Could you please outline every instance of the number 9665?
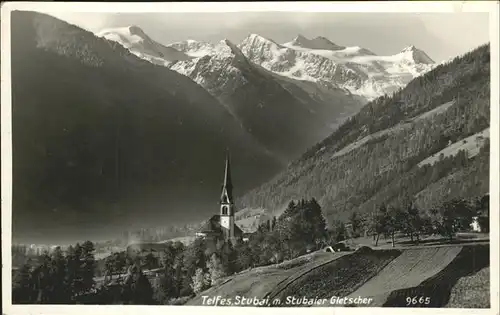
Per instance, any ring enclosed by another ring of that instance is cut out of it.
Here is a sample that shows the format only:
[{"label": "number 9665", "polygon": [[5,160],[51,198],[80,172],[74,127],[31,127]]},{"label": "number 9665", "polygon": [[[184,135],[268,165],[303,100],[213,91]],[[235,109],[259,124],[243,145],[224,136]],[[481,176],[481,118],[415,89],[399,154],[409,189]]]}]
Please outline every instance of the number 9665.
[{"label": "number 9665", "polygon": [[415,305],[419,304],[420,305],[426,305],[430,304],[431,301],[430,297],[419,296],[415,296],[413,297],[406,297],[406,306]]}]

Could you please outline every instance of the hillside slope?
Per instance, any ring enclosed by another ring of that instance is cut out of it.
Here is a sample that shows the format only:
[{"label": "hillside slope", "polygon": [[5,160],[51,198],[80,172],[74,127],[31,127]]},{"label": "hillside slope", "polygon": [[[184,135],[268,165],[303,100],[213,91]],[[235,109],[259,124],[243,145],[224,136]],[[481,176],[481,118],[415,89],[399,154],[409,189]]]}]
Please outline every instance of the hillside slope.
[{"label": "hillside slope", "polygon": [[[207,214],[217,211],[217,201],[220,191],[226,149],[230,149],[234,165],[245,165],[234,169],[234,181],[239,193],[260,183],[277,172],[283,166],[277,159],[269,154],[243,129],[222,104],[192,80],[162,66],[156,66],[140,59],[118,44],[98,37],[77,27],[43,14],[17,11],[12,13],[12,93],[13,141],[13,220],[15,234],[44,236],[44,232],[56,233],[52,229],[63,230],[66,235],[73,233],[81,238],[110,223],[126,226],[133,221],[161,223],[167,213],[171,219]],[[200,164],[198,156],[203,156],[204,162]]]},{"label": "hillside slope", "polygon": [[392,291],[399,290],[405,288],[417,286],[426,279],[433,277],[453,261],[463,248],[457,246],[453,247],[442,247],[411,249],[404,250],[401,255],[392,261],[376,275],[366,282],[358,289],[349,295],[351,297],[361,296],[374,298],[373,306],[381,306]]},{"label": "hillside slope", "polygon": [[[270,181],[247,194],[240,201],[240,208],[265,208],[269,211],[278,210],[292,199],[315,197],[322,206],[328,221],[337,219],[345,220],[352,211],[364,213],[372,211],[376,205],[382,203],[396,203],[408,196],[416,196],[420,208],[428,209],[437,203],[453,197],[475,197],[489,192],[489,142],[482,140],[471,146],[475,152],[454,150],[454,144],[468,137],[484,131],[489,127],[490,69],[489,44],[480,47],[411,81],[406,87],[389,97],[381,97],[367,104],[360,112],[349,119],[330,136],[313,147],[281,173]],[[419,163],[449,146],[453,146],[446,152],[455,152],[441,158],[435,164]]]},{"label": "hillside slope", "polygon": [[[253,306],[238,304],[237,296],[261,299],[267,298],[270,303],[279,299],[282,304],[273,304],[265,306],[308,307],[340,307],[345,306],[378,307],[384,306],[395,307],[407,307],[407,296],[417,297],[416,307],[453,307],[462,308],[470,306],[481,308],[489,307],[488,269],[489,263],[489,244],[469,244],[467,245],[449,245],[432,247],[407,248],[384,250],[372,250],[332,253],[316,252],[280,264],[252,269],[227,277],[221,282],[202,292],[187,302],[186,305],[202,305],[204,295],[213,298],[219,296],[226,299],[226,305],[241,306]],[[341,302],[330,299],[334,297],[355,299],[359,297],[370,300],[369,304],[351,304],[347,301]],[[471,287],[474,289],[465,294],[464,290]],[[295,300],[295,305],[290,304],[292,296]],[[474,302],[473,297],[484,303]],[[417,304],[420,297],[424,297],[419,304]],[[426,303],[425,297],[432,297]],[[482,274],[476,276],[480,269]]]}]

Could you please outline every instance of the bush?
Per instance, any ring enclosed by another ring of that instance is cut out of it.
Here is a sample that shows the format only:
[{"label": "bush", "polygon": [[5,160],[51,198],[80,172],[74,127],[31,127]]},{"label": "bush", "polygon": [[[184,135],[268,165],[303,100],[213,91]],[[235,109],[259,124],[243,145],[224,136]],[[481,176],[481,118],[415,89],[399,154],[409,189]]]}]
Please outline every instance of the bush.
[{"label": "bush", "polygon": [[357,253],[366,254],[373,252],[374,250],[368,246],[361,246],[356,249],[356,251]]}]

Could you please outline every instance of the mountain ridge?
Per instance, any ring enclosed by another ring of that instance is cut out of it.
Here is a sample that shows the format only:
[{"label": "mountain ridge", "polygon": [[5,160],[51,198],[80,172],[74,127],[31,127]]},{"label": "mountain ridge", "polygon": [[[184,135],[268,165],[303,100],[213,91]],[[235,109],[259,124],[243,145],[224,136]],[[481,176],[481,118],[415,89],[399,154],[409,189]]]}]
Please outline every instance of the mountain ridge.
[{"label": "mountain ridge", "polygon": [[239,118],[243,126],[265,145],[271,151],[275,150],[286,159],[294,158],[313,140],[322,138],[334,128],[336,120],[346,117],[357,110],[359,102],[340,89],[322,90],[291,79],[284,78],[269,71],[249,61],[247,57],[235,44],[227,40],[223,40],[213,48],[216,53],[185,61],[179,61],[168,64],[169,68],[189,77],[202,86],[223,103],[234,116]]},{"label": "mountain ridge", "polygon": [[[214,45],[207,43],[188,40],[167,46],[182,53],[188,52],[194,54],[187,59],[177,60],[149,61],[166,67],[190,78],[203,87],[223,104],[231,115],[269,151],[277,155],[280,159],[289,160],[296,157],[305,148],[327,135],[340,122],[358,109],[363,100],[325,82],[322,86],[315,87],[314,84],[296,81],[292,78],[285,78],[269,72],[248,60],[236,44],[226,38]],[[281,127],[270,127],[279,117],[279,107],[283,108],[282,112],[289,117],[290,122],[279,122]],[[136,55],[144,54],[140,46],[132,46],[120,43]],[[262,114],[251,113],[256,103]],[[150,38],[141,31],[135,31],[143,37]],[[283,103],[286,98],[289,105],[285,108]],[[196,49],[207,53],[202,56]],[[307,132],[297,132],[299,127]],[[264,108],[266,102],[273,102]],[[105,37],[102,31],[98,36]],[[291,126],[294,122],[299,125]],[[267,120],[269,124],[263,124]]]},{"label": "mountain ridge", "polygon": [[[249,61],[261,66],[279,75],[291,77],[300,80],[306,80],[321,84],[334,84],[337,88],[346,89],[351,93],[363,98],[363,102],[369,101],[379,96],[390,93],[407,84],[411,79],[420,75],[433,68],[436,64],[425,52],[412,46],[405,47],[397,54],[390,56],[378,56],[367,49],[355,46],[351,47],[337,45],[325,37],[320,36],[310,39],[300,35],[290,42],[279,44],[275,41],[255,33],[251,33],[237,45]],[[192,40],[179,41],[165,46],[176,50],[189,58],[183,57],[178,60],[188,60],[192,58],[202,58],[208,55],[214,56],[221,53],[217,48],[218,44]],[[152,60],[152,62],[162,63],[166,66],[177,60],[168,60]]]},{"label": "mountain ridge", "polygon": [[[422,210],[427,211],[438,203],[456,196],[465,197],[474,197],[488,192],[488,148],[487,133],[482,133],[489,125],[489,45],[483,45],[413,80],[404,88],[387,97],[381,97],[369,103],[337,129],[333,134],[314,146],[270,181],[255,189],[239,199],[241,209],[264,208],[268,211],[278,213],[292,199],[315,197],[321,204],[330,225],[336,220],[345,220],[352,211],[367,214],[379,203],[399,204],[405,197],[416,198],[416,203]],[[468,153],[452,148],[475,134],[482,135],[477,142],[470,145],[479,151]],[[449,146],[454,153],[439,159],[435,164],[417,165],[434,154],[438,153]]]},{"label": "mountain ridge", "polygon": [[172,47],[163,45],[153,40],[139,27],[134,25],[128,27],[105,29],[95,34],[99,37],[102,37],[120,44],[135,54],[140,58],[151,62],[160,65],[173,61],[180,60],[187,60],[193,58]]},{"label": "mountain ridge", "polygon": [[325,37],[321,36],[318,36],[312,39],[309,39],[304,36],[300,34],[290,42],[286,43],[285,46],[296,46],[304,48],[312,49],[333,50],[341,50],[347,48],[344,46],[340,46],[335,44]]}]

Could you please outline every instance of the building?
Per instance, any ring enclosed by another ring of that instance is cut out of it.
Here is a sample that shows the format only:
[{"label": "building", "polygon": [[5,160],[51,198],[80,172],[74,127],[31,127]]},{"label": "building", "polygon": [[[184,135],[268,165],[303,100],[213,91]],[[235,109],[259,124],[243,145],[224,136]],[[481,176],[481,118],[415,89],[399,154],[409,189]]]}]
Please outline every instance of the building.
[{"label": "building", "polygon": [[472,231],[477,232],[482,232],[481,227],[478,221],[478,217],[476,215],[474,218],[473,216],[472,223],[471,222],[470,226],[472,230]]},{"label": "building", "polygon": [[196,234],[196,236],[212,241],[224,240],[234,242],[243,237],[243,232],[235,223],[234,215],[235,211],[235,206],[233,194],[233,188],[230,169],[230,163],[229,156],[226,157],[224,179],[220,200],[220,208],[219,214],[213,216],[202,224],[202,226]]}]

